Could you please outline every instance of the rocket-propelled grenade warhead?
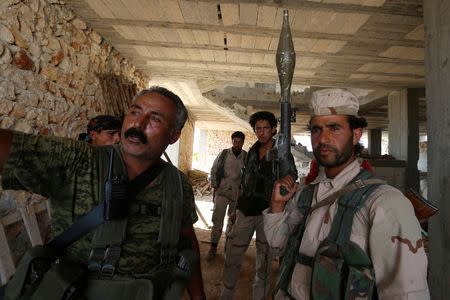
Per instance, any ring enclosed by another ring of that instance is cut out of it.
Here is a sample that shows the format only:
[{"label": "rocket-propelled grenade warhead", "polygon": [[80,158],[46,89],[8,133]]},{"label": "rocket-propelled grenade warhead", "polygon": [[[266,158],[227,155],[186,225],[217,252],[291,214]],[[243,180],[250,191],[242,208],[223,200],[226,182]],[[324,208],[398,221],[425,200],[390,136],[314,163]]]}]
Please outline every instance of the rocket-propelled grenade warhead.
[{"label": "rocket-propelled grenade warhead", "polygon": [[289,23],[289,19],[288,10],[284,10],[283,15],[283,22],[276,54],[276,63],[279,77],[281,92],[281,102],[286,102],[290,100],[290,92],[295,66],[296,57],[290,28]]},{"label": "rocket-propelled grenade warhead", "polygon": [[[283,21],[276,57],[276,63],[279,77],[281,97],[280,100],[280,129],[277,140],[276,149],[276,159],[274,159],[274,172],[275,178],[282,178],[290,174],[295,181],[297,178],[297,172],[295,166],[294,159],[291,152],[291,119],[292,115],[291,102],[291,96],[290,92],[292,83],[296,57],[289,23],[288,11],[285,9],[283,16]],[[287,190],[282,186],[280,193],[284,195],[287,194]]]}]

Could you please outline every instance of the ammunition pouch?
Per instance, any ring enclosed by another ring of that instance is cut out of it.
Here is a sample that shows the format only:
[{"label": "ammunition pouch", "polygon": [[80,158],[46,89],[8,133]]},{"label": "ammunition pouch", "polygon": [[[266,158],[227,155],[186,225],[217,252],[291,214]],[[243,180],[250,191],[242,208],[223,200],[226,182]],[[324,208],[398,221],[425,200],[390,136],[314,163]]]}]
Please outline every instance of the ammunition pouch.
[{"label": "ammunition pouch", "polygon": [[364,251],[357,245],[350,241],[348,246],[340,247],[336,244],[328,240],[324,240],[320,245],[314,259],[311,282],[311,299],[317,300],[364,299],[370,300],[374,299],[375,291],[375,274],[370,259]]},{"label": "ammunition pouch", "polygon": [[57,253],[50,248],[42,246],[35,246],[28,250],[21,261],[14,277],[4,286],[5,300],[87,300],[110,299],[151,300],[153,297],[153,285],[151,281],[147,279],[115,278],[104,279],[92,278],[87,274],[85,266],[72,262],[64,257],[58,257]]},{"label": "ammunition pouch", "polygon": [[34,246],[28,250],[20,262],[15,275],[5,286],[5,300],[20,299],[20,300],[35,299],[55,300],[58,299],[76,299],[74,297],[78,291],[83,277],[84,271],[83,267],[59,256],[57,252],[51,248],[43,246]]},{"label": "ammunition pouch", "polygon": [[172,272],[173,276],[173,282],[167,287],[163,300],[181,299],[186,288],[189,282],[195,267],[199,258],[197,254],[193,250],[189,250],[185,249],[179,253],[178,261]]}]

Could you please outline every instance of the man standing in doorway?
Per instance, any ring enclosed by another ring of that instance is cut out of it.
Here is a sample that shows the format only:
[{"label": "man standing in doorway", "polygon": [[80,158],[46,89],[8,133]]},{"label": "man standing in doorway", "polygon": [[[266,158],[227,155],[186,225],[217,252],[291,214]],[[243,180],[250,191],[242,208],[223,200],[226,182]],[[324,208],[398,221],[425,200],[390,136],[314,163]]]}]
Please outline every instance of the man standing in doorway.
[{"label": "man standing in doorway", "polygon": [[[223,274],[223,283],[221,299],[233,299],[236,285],[239,276],[242,260],[254,233],[256,230],[256,271],[253,284],[253,299],[265,299],[269,292],[270,286],[271,255],[264,232],[262,211],[269,206],[274,180],[272,162],[265,159],[266,153],[275,146],[274,136],[277,130],[277,121],[273,113],[265,111],[252,114],[249,122],[253,129],[258,140],[250,149],[246,161],[242,181],[242,185],[236,211],[236,221],[228,237]],[[293,164],[289,175],[285,176],[293,180],[296,176],[297,172]]]},{"label": "man standing in doorway", "polygon": [[[275,299],[382,299],[430,299],[427,281],[427,261],[419,224],[410,201],[397,189],[371,177],[371,173],[362,169],[355,155],[363,130],[368,125],[365,119],[357,116],[359,105],[358,99],[349,91],[340,89],[325,89],[313,93],[311,101],[312,115],[310,122],[311,141],[315,157],[322,167],[317,177],[294,196],[296,185],[292,180],[284,179],[277,181],[274,187],[271,205],[264,213],[265,232],[270,246],[285,251]],[[284,186],[290,192],[284,196],[279,193],[280,186]]]},{"label": "man standing in doorway", "polygon": [[216,158],[211,169],[211,184],[214,189],[214,209],[212,219],[213,226],[211,232],[211,246],[206,258],[207,261],[211,260],[217,255],[217,246],[222,233],[225,214],[228,206],[228,216],[229,216],[226,233],[230,232],[233,221],[230,217],[235,212],[237,197],[238,195],[242,172],[247,154],[242,148],[245,140],[245,136],[241,131],[236,131],[231,135],[232,147],[227,149],[222,150],[220,154]]}]

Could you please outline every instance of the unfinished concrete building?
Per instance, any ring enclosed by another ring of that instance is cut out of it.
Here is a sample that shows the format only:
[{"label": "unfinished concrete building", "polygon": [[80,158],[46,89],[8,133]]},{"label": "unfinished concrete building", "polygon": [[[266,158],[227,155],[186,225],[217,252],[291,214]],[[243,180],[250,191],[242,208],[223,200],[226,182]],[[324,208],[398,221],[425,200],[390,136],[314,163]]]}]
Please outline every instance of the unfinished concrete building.
[{"label": "unfinished concrete building", "polygon": [[[447,199],[450,195],[450,68],[448,61],[450,50],[450,6],[448,1],[414,0],[180,0],[7,0],[0,3],[0,127],[32,133],[76,138],[84,130],[89,118],[99,114],[123,115],[137,91],[150,85],[160,85],[171,89],[182,98],[188,108],[190,116],[180,141],[168,151],[173,162],[184,172],[191,170],[194,159],[207,170],[220,147],[226,148],[230,131],[239,130],[252,134],[247,118],[257,110],[269,110],[279,116],[279,88],[275,57],[282,20],[282,11],[288,9],[297,61],[293,81],[292,105],[296,110],[296,122],[292,124],[292,135],[300,137],[307,135],[306,125],[309,119],[308,101],[312,91],[328,87],[349,88],[360,100],[360,115],[368,119],[367,154],[378,173],[404,192],[411,188],[422,193],[441,211],[430,220],[429,264],[430,268],[429,284],[433,299],[448,299],[450,290],[450,221],[445,217],[450,211]],[[17,260],[27,246],[45,242],[46,206],[37,196],[3,191],[1,195],[0,268],[3,279],[13,273]]]}]

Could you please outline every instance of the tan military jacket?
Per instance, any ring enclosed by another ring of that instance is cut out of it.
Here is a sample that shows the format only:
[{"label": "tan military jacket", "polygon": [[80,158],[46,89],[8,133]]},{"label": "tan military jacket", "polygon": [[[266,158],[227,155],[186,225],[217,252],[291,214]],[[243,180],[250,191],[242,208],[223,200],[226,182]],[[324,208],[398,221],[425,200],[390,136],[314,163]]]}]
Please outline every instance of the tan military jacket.
[{"label": "tan military jacket", "polygon": [[[369,196],[365,204],[355,215],[350,239],[357,244],[369,254],[374,266],[379,299],[430,299],[426,277],[427,273],[427,259],[424,249],[419,224],[414,214],[413,207],[407,198],[397,189],[387,185],[382,185]],[[270,246],[280,251],[284,248],[289,236],[303,217],[297,209],[298,193],[288,202],[283,213],[270,213],[270,209],[264,210],[264,223],[266,236]],[[300,253],[313,257],[320,243],[328,236],[333,219],[337,211],[337,206],[335,202],[330,206],[324,206],[317,209],[308,217],[305,232],[299,249]],[[322,169],[313,184],[317,184],[313,205],[345,186],[360,172],[359,162],[354,161],[333,179],[328,179]],[[296,299],[309,299],[310,291],[311,267],[297,263],[294,269],[289,287],[289,293]]]},{"label": "tan military jacket", "polygon": [[[234,155],[231,148],[222,151],[226,151],[226,155],[224,161],[224,175],[216,192],[219,195],[224,196],[232,200],[236,200],[238,195],[242,172],[245,164],[245,160],[247,153],[246,151],[242,150],[238,156]],[[211,169],[211,181],[216,180],[215,174],[217,174],[218,164],[219,158],[221,154],[219,154],[216,158]]]}]

